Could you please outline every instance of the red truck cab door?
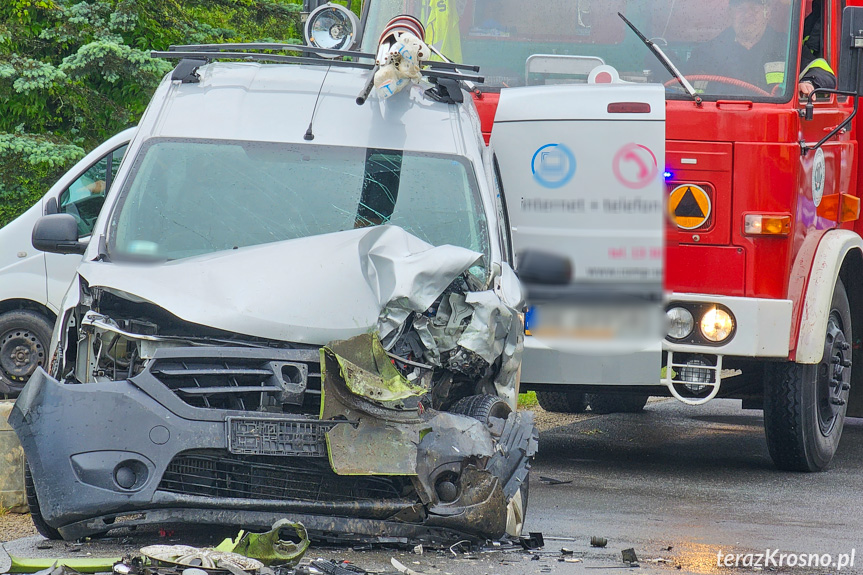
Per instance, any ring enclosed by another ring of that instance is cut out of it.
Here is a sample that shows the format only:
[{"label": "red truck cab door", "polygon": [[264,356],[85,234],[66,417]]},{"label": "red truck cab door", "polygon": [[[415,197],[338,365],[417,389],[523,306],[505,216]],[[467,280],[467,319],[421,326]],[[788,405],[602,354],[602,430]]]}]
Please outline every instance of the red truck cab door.
[{"label": "red truck cab door", "polygon": [[[850,116],[853,106],[852,99],[844,96],[822,95],[815,98],[812,120],[808,120],[803,116],[807,99],[798,93],[797,97],[801,115],[799,121],[799,132],[802,150],[800,177],[798,188],[801,195],[796,216],[798,238],[813,232],[834,228],[841,222],[842,192],[847,193],[852,187],[855,146],[848,129],[844,130],[827,141],[818,149],[810,150]],[[821,8],[821,36],[822,56],[834,71],[838,70],[839,39],[842,28],[842,0],[825,0]],[[810,16],[806,11],[812,7],[803,2],[801,22]],[[801,47],[805,40],[805,31],[801,31]]]}]

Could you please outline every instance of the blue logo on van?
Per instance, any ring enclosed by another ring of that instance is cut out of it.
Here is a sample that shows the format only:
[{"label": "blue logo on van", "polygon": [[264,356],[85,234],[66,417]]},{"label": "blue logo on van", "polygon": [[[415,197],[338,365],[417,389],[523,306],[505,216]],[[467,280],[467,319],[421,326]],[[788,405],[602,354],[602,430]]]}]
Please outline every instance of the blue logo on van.
[{"label": "blue logo on van", "polygon": [[563,144],[548,144],[539,148],[535,153],[532,159],[532,172],[535,180],[544,187],[552,189],[563,187],[572,179],[576,171],[576,160],[571,150]]}]

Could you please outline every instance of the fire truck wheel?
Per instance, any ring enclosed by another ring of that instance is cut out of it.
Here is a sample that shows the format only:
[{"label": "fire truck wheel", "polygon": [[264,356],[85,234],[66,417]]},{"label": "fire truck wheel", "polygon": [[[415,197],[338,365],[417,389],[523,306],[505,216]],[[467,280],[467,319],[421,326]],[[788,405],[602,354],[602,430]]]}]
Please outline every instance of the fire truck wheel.
[{"label": "fire truck wheel", "polygon": [[820,471],[828,466],[837,449],[843,428],[851,380],[852,335],[850,305],[842,281],[836,280],[828,319],[824,350],[821,361],[816,366],[792,363],[767,364],[765,374],[764,409],[764,425],[769,452],[774,463],[779,469],[795,471]]},{"label": "fire truck wheel", "polygon": [[587,400],[593,412],[599,414],[622,413],[637,413],[641,412],[649,399],[649,395],[641,394],[607,393],[587,394]]},{"label": "fire truck wheel", "polygon": [[539,404],[545,411],[561,413],[579,413],[584,412],[587,406],[586,394],[580,392],[564,391],[537,391],[536,396]]}]

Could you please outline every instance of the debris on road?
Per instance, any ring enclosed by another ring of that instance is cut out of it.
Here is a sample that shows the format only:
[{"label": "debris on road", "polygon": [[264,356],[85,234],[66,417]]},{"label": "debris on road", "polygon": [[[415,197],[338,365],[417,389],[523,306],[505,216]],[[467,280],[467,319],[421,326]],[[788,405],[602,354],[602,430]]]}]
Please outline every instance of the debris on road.
[{"label": "debris on road", "polygon": [[592,536],[590,542],[591,547],[604,548],[608,542],[606,538],[602,537]]},{"label": "debris on road", "polygon": [[326,575],[365,575],[367,571],[353,564],[346,561],[338,562],[332,560],[320,559],[316,559],[311,562],[311,567]]},{"label": "debris on road", "polygon": [[530,532],[528,537],[523,536],[519,538],[519,542],[524,550],[528,550],[537,549],[544,547],[544,538],[542,532]]},{"label": "debris on road", "polygon": [[540,481],[548,485],[556,485],[571,484],[573,480],[562,480],[546,476],[540,476]]},{"label": "debris on road", "polygon": [[412,569],[406,566],[394,558],[391,558],[391,562],[393,566],[401,573],[405,575],[423,575],[423,574]]},{"label": "debris on road", "polygon": [[218,551],[214,549],[200,548],[184,545],[151,545],[141,549],[140,553],[156,566],[181,567],[198,567],[204,569],[223,569],[235,574],[235,570],[250,572],[256,572],[264,566],[262,562],[236,553]]},{"label": "debris on road", "polygon": [[15,556],[8,553],[4,546],[0,543],[0,573],[35,573],[64,566],[82,573],[94,573],[111,571],[112,565],[120,560],[119,558],[97,558],[93,557],[79,558],[28,558]]},{"label": "debris on road", "polygon": [[622,559],[624,563],[628,563],[630,566],[634,566],[638,565],[638,559],[635,552],[633,548],[631,548],[622,550]]},{"label": "debris on road", "polygon": [[[216,547],[217,551],[229,552],[242,555],[259,561],[268,566],[277,565],[295,566],[299,562],[309,547],[310,543],[305,527],[300,523],[295,523],[283,518],[274,524],[269,532],[261,533],[249,533],[241,530],[235,540],[227,539]],[[300,542],[280,539],[282,529],[292,529]]]}]

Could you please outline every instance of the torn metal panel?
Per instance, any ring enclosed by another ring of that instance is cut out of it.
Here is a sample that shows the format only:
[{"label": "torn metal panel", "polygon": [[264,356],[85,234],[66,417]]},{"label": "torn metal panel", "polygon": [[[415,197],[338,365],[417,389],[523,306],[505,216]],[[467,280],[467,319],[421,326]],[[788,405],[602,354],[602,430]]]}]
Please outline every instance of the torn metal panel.
[{"label": "torn metal panel", "polygon": [[474,309],[470,324],[466,327],[457,344],[474,352],[491,364],[503,353],[506,341],[510,333],[514,331],[518,321],[517,312],[503,304],[498,296],[492,291],[467,293],[465,301]]},{"label": "torn metal panel", "polygon": [[[524,520],[519,488],[525,480],[536,448],[536,433],[532,417],[514,413],[498,425],[486,425],[472,417],[425,408],[419,403],[409,405],[373,403],[365,397],[352,393],[334,353],[323,353],[324,366],[322,419],[326,421],[344,421],[331,429],[327,435],[330,462],[336,473],[361,475],[396,474],[413,476],[417,493],[428,509],[427,525],[482,525],[486,532],[505,533],[512,507],[520,512],[519,521]],[[350,347],[341,345],[343,351]]]},{"label": "torn metal panel", "polygon": [[[360,399],[351,396],[344,382],[325,366],[323,384],[324,396],[322,414],[322,421],[345,420],[327,432],[327,444],[333,471],[343,475],[415,475],[426,472],[420,482],[429,496],[426,501],[434,499],[434,488],[430,481],[431,472],[438,470],[443,465],[461,462],[471,457],[490,458],[495,451],[493,439],[485,427],[478,421],[469,417],[419,408],[415,403],[412,409],[400,409],[368,405]],[[324,360],[332,365],[331,355]]]},{"label": "torn metal panel", "polygon": [[[412,409],[406,409],[403,404],[384,406],[364,401],[360,395],[351,392],[340,368],[339,357],[325,347],[322,351],[322,396],[321,421],[347,421],[337,425],[327,432],[327,445],[331,466],[336,473],[343,475],[414,475],[416,467],[416,446],[420,437],[420,428],[424,421],[419,415],[416,400]],[[340,342],[336,347],[346,351],[351,344]],[[367,337],[361,336],[353,340],[369,341]],[[367,380],[366,385],[373,390],[374,384]],[[382,378],[378,385],[384,386]]]},{"label": "torn metal panel", "polygon": [[[393,365],[382,346],[376,334],[364,334],[349,340],[333,342],[321,349],[322,356],[330,355],[337,361],[341,376],[350,391],[369,400],[381,402],[392,402],[427,393],[427,389],[412,385]],[[326,378],[327,362],[322,359],[322,365],[324,370],[323,377]]]},{"label": "torn metal panel", "polygon": [[[390,302],[382,313],[382,318],[405,317],[404,322],[383,339],[385,350],[395,353],[392,357],[424,362],[433,367],[442,367],[453,375],[472,380],[478,384],[493,381],[496,393],[505,399],[513,408],[516,404],[519,370],[523,348],[523,322],[517,310],[504,303],[495,291],[470,291],[466,280],[459,278],[447,287],[440,297],[426,310],[419,311],[406,308],[401,301]],[[430,371],[412,369],[412,377],[419,379],[426,375],[431,378]],[[437,371],[431,386],[442,378]],[[405,366],[418,366],[407,361]]]},{"label": "torn metal panel", "polygon": [[400,301],[410,310],[425,311],[456,277],[482,260],[482,254],[451,245],[434,247],[399,227],[390,225],[351,230],[214,253],[155,265],[83,262],[78,274],[93,288],[106,288],[132,301],[149,302],[185,321],[229,332],[275,340],[322,345],[334,340],[346,339],[379,328],[385,334],[401,325],[409,312],[391,317],[381,317],[381,312],[389,302]]}]

